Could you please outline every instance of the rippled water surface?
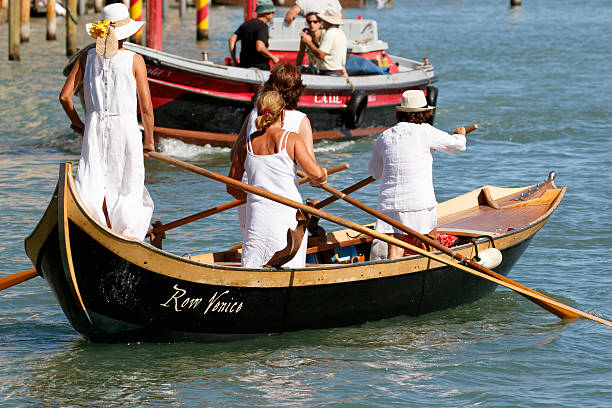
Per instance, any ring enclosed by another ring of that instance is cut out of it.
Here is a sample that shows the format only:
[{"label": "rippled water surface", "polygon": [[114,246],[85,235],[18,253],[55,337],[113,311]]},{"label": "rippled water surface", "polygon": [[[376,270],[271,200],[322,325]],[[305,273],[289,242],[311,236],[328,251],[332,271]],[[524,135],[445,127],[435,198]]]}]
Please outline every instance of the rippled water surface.
[{"label": "rippled water surface", "polygon": [[[523,406],[612,406],[612,329],[590,321],[563,322],[513,292],[500,288],[490,297],[454,309],[414,318],[402,317],[346,328],[292,333],[222,344],[157,344],[93,345],[82,340],[69,324],[43,279],[37,278],[0,292],[0,406]],[[612,88],[610,28],[612,1],[525,0],[521,8],[509,9],[509,1],[395,0],[389,7],[376,11],[373,1],[363,10],[345,9],[346,17],[377,18],[380,38],[388,41],[391,53],[417,59],[429,56],[440,77],[436,125],[443,129],[478,122],[482,128],[468,136],[468,150],[460,155],[436,155],[434,175],[439,202],[486,184],[509,187],[539,183],[552,169],[557,172],[557,184],[569,186],[565,199],[544,229],[538,233],[512,272],[511,278],[589,313],[612,319],[609,252],[612,245],[610,213]],[[44,42],[44,20],[32,20],[32,41],[21,46],[21,62],[8,62],[6,50],[0,66],[0,277],[31,268],[23,249],[23,239],[34,228],[54,190],[59,162],[79,160],[80,140],[72,135],[57,99],[63,80],[61,70],[65,63],[63,20],[58,20],[58,42]],[[154,161],[147,161],[147,184],[156,204],[155,219],[173,220],[231,200],[220,184]],[[212,7],[210,42],[195,44],[195,11],[190,9],[183,25],[173,7],[164,34],[164,50],[198,59],[203,48],[218,62],[227,54],[227,38],[242,20],[240,8]],[[169,232],[166,247],[177,254],[227,248],[240,241],[236,212],[227,212]],[[356,141],[317,144],[317,157],[325,167],[348,161],[351,169],[332,177],[332,186],[346,186],[365,177],[374,136]],[[163,140],[160,150],[217,172],[228,173],[228,149],[197,148]],[[372,219],[347,205],[334,204],[329,210],[362,223]],[[376,201],[377,185],[370,185],[355,197],[373,205]],[[8,44],[8,25],[1,25],[0,44]],[[322,197],[320,192],[304,186],[303,196]],[[89,43],[80,24],[79,47]]]}]

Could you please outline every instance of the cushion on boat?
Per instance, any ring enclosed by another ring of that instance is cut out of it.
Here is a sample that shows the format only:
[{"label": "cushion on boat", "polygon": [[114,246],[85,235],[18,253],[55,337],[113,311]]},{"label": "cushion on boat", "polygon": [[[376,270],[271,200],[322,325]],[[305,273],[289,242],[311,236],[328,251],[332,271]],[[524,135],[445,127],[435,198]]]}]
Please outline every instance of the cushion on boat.
[{"label": "cushion on boat", "polygon": [[370,60],[366,58],[351,54],[347,55],[345,68],[349,76],[368,75],[376,75],[389,74],[389,67],[381,67],[376,64]]},{"label": "cushion on boat", "polygon": [[[440,234],[438,231],[436,240],[442,245],[446,247],[452,246],[459,238],[453,235]],[[405,235],[404,240],[405,242],[414,246],[422,248],[424,247],[422,241],[410,235]],[[410,250],[405,250],[403,256],[408,256],[416,254]]]}]

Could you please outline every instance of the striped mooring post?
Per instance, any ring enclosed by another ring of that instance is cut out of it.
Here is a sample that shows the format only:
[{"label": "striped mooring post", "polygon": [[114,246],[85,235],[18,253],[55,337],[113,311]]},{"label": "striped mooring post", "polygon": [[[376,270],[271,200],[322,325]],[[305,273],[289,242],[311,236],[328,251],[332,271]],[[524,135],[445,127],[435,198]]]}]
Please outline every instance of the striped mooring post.
[{"label": "striped mooring post", "polygon": [[244,0],[244,13],[243,18],[245,22],[252,19],[257,17],[257,15],[255,12],[256,4],[256,0]]},{"label": "striped mooring post", "polygon": [[160,50],[162,49],[162,4],[161,0],[147,0],[146,37],[146,46],[153,49]]},{"label": "striped mooring post", "polygon": [[[142,13],[142,8],[143,0],[130,0],[129,10],[131,19],[138,21],[142,21],[143,18]],[[142,27],[139,31],[130,37],[130,42],[138,44],[142,44],[143,32]]]},{"label": "striped mooring post", "polygon": [[197,41],[208,39],[209,23],[209,15],[208,11],[209,9],[208,4],[208,0],[195,0],[196,7],[197,23]]}]

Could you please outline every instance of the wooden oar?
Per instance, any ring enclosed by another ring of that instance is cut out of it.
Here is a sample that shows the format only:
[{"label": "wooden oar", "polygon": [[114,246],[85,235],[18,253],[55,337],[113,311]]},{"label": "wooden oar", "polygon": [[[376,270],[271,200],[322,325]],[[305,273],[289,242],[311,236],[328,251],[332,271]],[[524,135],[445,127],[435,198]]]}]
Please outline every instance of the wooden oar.
[{"label": "wooden oar", "polygon": [[[152,228],[147,231],[146,238],[152,234],[157,234],[207,217],[240,206],[246,202],[240,200],[236,200],[203,211],[168,223],[156,228]],[[349,163],[343,163],[327,170],[328,175],[330,175],[344,170],[349,168]],[[303,184],[310,180],[305,174],[299,181],[299,184]]]},{"label": "wooden oar", "polygon": [[513,283],[506,282],[458,263],[451,259],[434,254],[400,240],[339,217],[269,192],[259,188],[242,183],[236,180],[158,153],[153,151],[150,156],[167,163],[241,189],[246,191],[303,211],[370,236],[386,242],[417,253],[429,258],[508,288],[538,300],[552,308],[564,310],[566,314],[574,314],[581,317],[587,318],[605,325],[612,327],[612,322],[591,315],[539,294],[530,292]]},{"label": "wooden oar", "polygon": [[35,277],[39,276],[35,268],[33,268],[25,271],[0,278],[0,291],[18,284]]},{"label": "wooden oar", "polygon": [[[472,259],[468,258],[441,244],[437,241],[406,226],[386,215],[341,192],[326,184],[320,187],[329,192],[360,209],[420,240],[449,256],[495,278],[522,288],[524,291],[544,297],[546,296],[538,292],[516,282],[481,265]],[[578,314],[564,309],[560,309],[541,302],[538,298],[534,298],[522,292],[519,293],[563,319],[570,318],[577,318]]]},{"label": "wooden oar", "polygon": [[[371,183],[376,180],[370,176],[342,190],[342,194],[350,194],[355,191]],[[321,201],[314,204],[314,208],[320,209],[340,199],[340,198],[334,195],[332,195],[325,199]],[[242,247],[242,243],[239,243],[228,249],[227,252],[239,249]],[[298,173],[302,177],[300,173],[305,174],[298,169]]]}]

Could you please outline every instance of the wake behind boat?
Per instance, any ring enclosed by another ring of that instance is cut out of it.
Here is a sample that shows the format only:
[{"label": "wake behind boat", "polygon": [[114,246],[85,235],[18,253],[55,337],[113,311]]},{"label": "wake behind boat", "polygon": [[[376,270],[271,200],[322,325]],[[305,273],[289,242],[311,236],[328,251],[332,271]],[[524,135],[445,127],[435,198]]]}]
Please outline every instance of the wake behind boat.
[{"label": "wake behind boat", "polygon": [[[497,285],[420,255],[414,255],[395,260],[368,261],[372,244],[372,237],[348,228],[326,234],[323,241],[310,237],[307,267],[300,269],[240,268],[240,253],[236,249],[183,257],[156,248],[144,242],[119,236],[92,218],[77,194],[72,177],[71,164],[61,165],[56,192],[37,227],[26,240],[26,251],[39,273],[45,278],[70,322],[81,335],[92,342],[145,341],[216,341],[306,329],[319,329],[351,325],[401,315],[415,316],[473,301],[493,292]],[[535,233],[544,226],[563,198],[567,187],[557,188],[551,176],[544,183],[520,188],[502,188],[486,186],[439,204],[439,231],[458,237],[453,250],[471,259],[488,248],[495,247],[502,253],[502,261],[493,269],[505,277],[528,245]]]}]

